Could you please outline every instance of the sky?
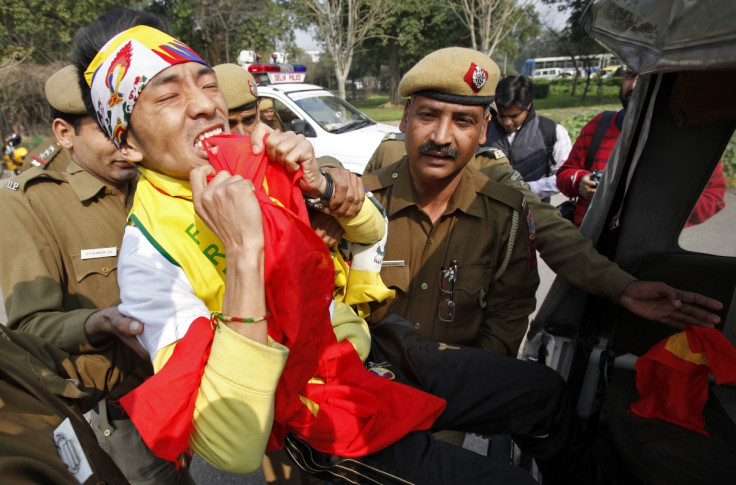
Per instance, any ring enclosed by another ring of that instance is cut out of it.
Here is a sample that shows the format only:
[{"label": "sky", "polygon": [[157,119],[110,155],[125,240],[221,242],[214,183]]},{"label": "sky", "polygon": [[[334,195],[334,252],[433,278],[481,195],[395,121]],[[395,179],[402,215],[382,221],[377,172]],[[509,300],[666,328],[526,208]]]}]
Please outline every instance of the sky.
[{"label": "sky", "polygon": [[[537,0],[535,7],[540,14],[540,18],[544,24],[548,25],[555,30],[559,30],[564,27],[567,17],[565,13],[558,12],[555,6],[548,6]],[[311,34],[298,29],[295,33],[297,46],[306,51],[315,50],[322,50],[317,42],[313,39]]]}]

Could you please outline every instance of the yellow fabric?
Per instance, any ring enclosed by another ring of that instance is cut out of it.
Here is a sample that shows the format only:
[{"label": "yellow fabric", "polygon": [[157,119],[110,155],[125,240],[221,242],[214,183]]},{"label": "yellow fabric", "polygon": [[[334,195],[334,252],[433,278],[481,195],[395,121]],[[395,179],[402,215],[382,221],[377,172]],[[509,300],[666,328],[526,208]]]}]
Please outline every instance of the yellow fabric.
[{"label": "yellow fabric", "polygon": [[379,272],[368,271],[355,269],[351,269],[348,275],[347,289],[343,301],[348,305],[352,306],[357,314],[361,318],[367,318],[370,313],[370,302],[380,302],[395,296],[395,291],[386,287],[381,278]]},{"label": "yellow fabric", "polygon": [[[369,303],[375,301],[379,302],[395,296],[395,291],[387,288],[381,279],[379,272],[352,268],[345,260],[340,250],[333,248],[331,252],[335,266],[336,276],[334,295],[335,300],[353,307],[360,318],[366,318],[370,313]],[[343,238],[348,241],[365,245],[377,243],[386,236],[386,219],[370,197],[365,200],[361,210],[355,217],[337,220],[345,232]]]},{"label": "yellow fabric", "polygon": [[[230,473],[251,473],[260,466],[273,420],[273,393],[288,356],[288,349],[269,338],[267,346],[263,346],[240,335],[225,325],[220,325],[216,331],[210,356],[203,375],[196,400],[193,418],[194,430],[190,440],[193,451],[214,466]],[[176,342],[161,349],[153,359],[154,372],[158,372],[167,362],[174,350]],[[249,384],[247,388],[242,386],[243,381]]]},{"label": "yellow fabric", "polygon": [[665,349],[684,360],[688,361],[697,365],[704,365],[710,367],[708,358],[706,353],[702,352],[698,353],[693,353],[690,348],[689,345],[686,332],[681,332],[671,336],[665,345]]},{"label": "yellow fabric", "polygon": [[360,212],[355,216],[338,220],[345,233],[343,237],[350,241],[365,244],[371,244],[376,242],[383,238],[386,228],[383,217],[377,207],[372,203],[370,199],[365,200]]},{"label": "yellow fabric", "polygon": [[[210,311],[221,311],[222,299],[224,295],[226,267],[224,245],[196,214],[191,199],[191,187],[188,181],[176,179],[141,167],[142,176],[138,184],[135,200],[131,212],[130,220],[144,232],[151,243],[159,246],[158,249],[174,263],[182,268],[187,275],[197,297],[204,301]],[[167,223],[163,224],[156,220],[164,213]],[[157,188],[172,196],[163,195]]]},{"label": "yellow fabric", "polygon": [[354,347],[363,362],[367,358],[370,350],[370,334],[368,326],[364,319],[357,316],[350,306],[340,302],[336,301],[334,306],[333,323],[333,329],[336,335],[338,341],[349,340]]}]

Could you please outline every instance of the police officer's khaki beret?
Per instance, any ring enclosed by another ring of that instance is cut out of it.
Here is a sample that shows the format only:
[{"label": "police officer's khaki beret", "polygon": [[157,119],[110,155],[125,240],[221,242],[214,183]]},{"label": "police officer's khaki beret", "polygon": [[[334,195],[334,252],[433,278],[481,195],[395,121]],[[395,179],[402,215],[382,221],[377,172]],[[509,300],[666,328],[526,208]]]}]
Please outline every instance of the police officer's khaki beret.
[{"label": "police officer's khaki beret", "polygon": [[45,91],[46,99],[53,108],[62,113],[76,115],[86,115],[87,113],[82,97],[78,82],[78,77],[76,68],[72,65],[67,65],[49,77],[45,84]]},{"label": "police officer's khaki beret", "polygon": [[259,109],[262,111],[273,108],[273,100],[270,98],[265,98],[265,97],[260,101],[259,105]]},{"label": "police officer's khaki beret", "polygon": [[402,97],[418,94],[443,101],[467,105],[489,105],[494,99],[495,90],[500,76],[500,71],[496,63],[487,56],[472,49],[457,47],[450,47],[435,51],[427,55],[405,74],[399,85],[399,92]]},{"label": "police officer's khaki beret", "polygon": [[257,83],[251,74],[244,68],[236,64],[229,63],[217,65],[213,68],[217,76],[218,84],[227,104],[228,110],[247,109],[248,106],[256,101],[258,97],[257,88]]}]

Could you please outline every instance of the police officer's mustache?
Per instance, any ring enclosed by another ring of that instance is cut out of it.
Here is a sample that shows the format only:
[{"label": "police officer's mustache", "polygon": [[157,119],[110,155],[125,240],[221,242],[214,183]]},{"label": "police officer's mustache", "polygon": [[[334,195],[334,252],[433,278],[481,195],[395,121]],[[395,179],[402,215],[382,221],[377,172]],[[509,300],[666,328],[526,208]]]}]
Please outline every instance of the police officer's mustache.
[{"label": "police officer's mustache", "polygon": [[459,150],[451,147],[450,145],[446,145],[441,147],[431,141],[427,141],[418,148],[419,153],[422,154],[429,152],[439,152],[443,155],[452,159],[452,160],[456,160],[459,155]]}]

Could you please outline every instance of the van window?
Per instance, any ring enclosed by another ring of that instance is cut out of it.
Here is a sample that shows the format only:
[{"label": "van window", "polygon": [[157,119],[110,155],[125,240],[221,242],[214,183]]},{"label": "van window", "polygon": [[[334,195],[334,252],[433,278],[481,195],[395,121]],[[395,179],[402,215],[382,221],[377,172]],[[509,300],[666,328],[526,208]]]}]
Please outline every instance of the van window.
[{"label": "van window", "polygon": [[728,165],[735,162],[727,157],[733,157],[734,147],[736,147],[736,134],[733,134],[724,155],[716,167],[705,189],[695,205],[686,225],[681,232],[678,241],[679,246],[686,250],[701,253],[730,257],[736,256],[736,233],[733,229],[736,225],[736,188],[727,186],[727,181],[730,170]]}]

